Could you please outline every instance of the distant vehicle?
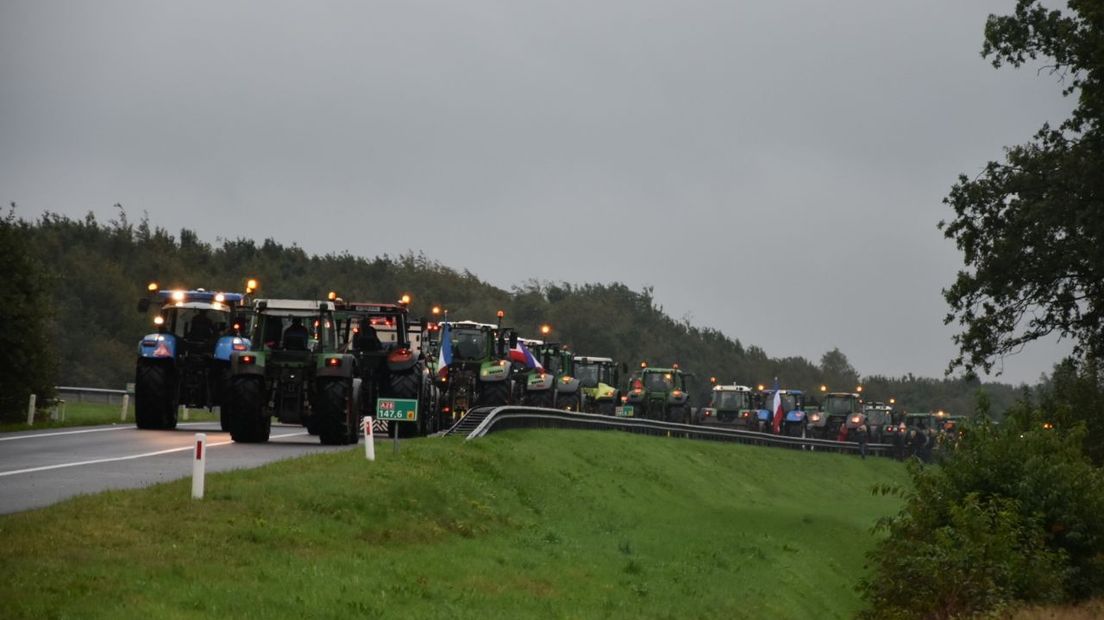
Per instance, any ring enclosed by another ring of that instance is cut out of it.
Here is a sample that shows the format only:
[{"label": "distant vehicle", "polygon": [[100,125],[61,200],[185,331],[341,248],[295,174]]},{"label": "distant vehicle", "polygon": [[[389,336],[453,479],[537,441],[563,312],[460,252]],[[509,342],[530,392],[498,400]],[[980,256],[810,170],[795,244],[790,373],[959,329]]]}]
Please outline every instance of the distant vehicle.
[{"label": "distant vehicle", "polygon": [[375,416],[377,399],[384,398],[415,400],[418,404],[417,420],[413,422],[385,423],[388,435],[427,435],[437,431],[447,422],[439,418],[437,387],[428,375],[424,358],[419,348],[421,333],[410,320],[408,308],[402,303],[352,302],[336,300],[335,317],[340,349],[353,355],[356,363],[354,375],[360,379],[358,417]]},{"label": "distant vehicle", "polygon": [[755,394],[750,387],[732,384],[733,385],[715,385],[711,391],[711,400],[708,406],[702,409],[701,422],[705,424],[747,428],[750,422],[757,414],[757,408],[755,404]]},{"label": "distant vehicle", "polygon": [[833,392],[824,395],[820,407],[820,411],[809,414],[807,429],[809,435],[816,438],[831,439],[836,439],[841,426],[845,426],[850,418],[857,414],[862,415],[862,399],[858,393]]},{"label": "distant vehicle", "polygon": [[[783,410],[783,419],[780,428],[780,434],[792,436],[802,436],[805,430],[806,416],[804,409],[804,394],[801,390],[791,389],[778,389]],[[761,390],[759,407],[753,421],[753,429],[762,432],[773,432],[773,420],[775,412],[771,410],[773,406],[775,390],[771,389]]]},{"label": "distant vehicle", "polygon": [[[512,328],[504,328],[499,325],[466,321],[440,323],[439,359],[433,363],[433,372],[439,379],[441,413],[445,418],[457,419],[474,407],[507,405],[513,403],[513,376],[509,351],[518,345],[518,336]],[[446,363],[442,368],[440,358],[445,358]]]},{"label": "distant vehicle", "polygon": [[[241,334],[248,316],[243,315],[247,296],[242,293],[210,291],[202,289],[186,290],[161,290],[155,282],[148,285],[149,295],[138,302],[138,312],[145,313],[151,308],[158,310],[152,319],[157,331],[143,337],[139,344],[135,376],[135,415],[137,427],[141,429],[171,429],[176,427],[178,406],[209,409],[221,405],[229,376],[231,353],[236,350],[246,350],[251,342]],[[226,420],[223,414],[221,422],[226,431]]]},{"label": "distant vehicle", "polygon": [[609,357],[575,356],[575,374],[579,378],[583,400],[583,411],[611,416],[615,414],[615,408],[620,405],[622,392],[620,388],[622,374],[628,370],[623,363],[620,367]]},{"label": "distant vehicle", "polygon": [[354,376],[356,356],[340,351],[337,343],[333,301],[281,299],[261,299],[254,302],[251,324],[252,346],[247,351],[235,351],[231,358],[231,380],[225,406],[231,438],[237,442],[268,442],[272,417],[284,423],[302,424],[325,445],[358,443],[360,378]]},{"label": "distant vehicle", "polygon": [[562,409],[568,411],[582,411],[582,399],[581,384],[575,372],[575,358],[566,345],[560,343],[537,341],[528,341],[525,346],[540,364],[542,368],[528,372],[525,384],[524,403],[528,405],[541,407]]},{"label": "distant vehicle", "polygon": [[[895,428],[893,408],[882,402],[866,402],[863,406],[863,417],[860,423],[866,425],[868,430],[868,440],[873,443],[881,443],[894,432],[888,429]],[[858,424],[851,426],[854,421],[853,415],[849,419],[849,430],[857,428]]]},{"label": "distant vehicle", "polygon": [[689,424],[693,422],[687,387],[687,375],[676,364],[668,368],[649,368],[646,363],[642,363],[641,368],[630,377],[625,404],[634,407],[636,417],[683,423]]}]

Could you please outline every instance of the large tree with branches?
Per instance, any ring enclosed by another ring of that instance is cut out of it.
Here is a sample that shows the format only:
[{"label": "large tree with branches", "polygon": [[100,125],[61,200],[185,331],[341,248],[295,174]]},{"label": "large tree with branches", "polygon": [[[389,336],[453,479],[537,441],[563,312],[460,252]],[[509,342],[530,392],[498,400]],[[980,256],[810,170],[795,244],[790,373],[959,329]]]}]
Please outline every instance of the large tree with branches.
[{"label": "large tree with branches", "polygon": [[1056,127],[1044,125],[1029,143],[1007,148],[1003,162],[990,161],[976,179],[961,175],[944,202],[954,209],[955,217],[939,226],[964,254],[965,267],[944,294],[951,308],[945,320],[961,327],[954,339],[960,351],[949,367],[991,370],[997,359],[1051,333],[1074,340],[1078,352],[1098,356],[1104,353],[1104,129],[1101,122],[1104,109],[1104,3],[1099,0],[1069,0],[1067,10],[1048,9],[1037,0],[1018,0],[1014,14],[988,17],[982,54],[998,68],[1005,64],[1017,67],[1039,60],[1045,73],[1056,77],[1065,95],[1076,97],[1077,105],[1069,118]]}]

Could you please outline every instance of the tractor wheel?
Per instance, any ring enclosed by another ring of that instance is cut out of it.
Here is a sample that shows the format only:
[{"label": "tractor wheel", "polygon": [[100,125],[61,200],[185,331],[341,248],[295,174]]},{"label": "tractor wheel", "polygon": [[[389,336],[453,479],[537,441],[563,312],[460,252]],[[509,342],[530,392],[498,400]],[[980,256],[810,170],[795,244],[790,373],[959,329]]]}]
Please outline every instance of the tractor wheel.
[{"label": "tractor wheel", "polygon": [[178,398],[176,376],[174,371],[167,363],[144,360],[139,360],[136,370],[135,393],[135,414],[136,424],[139,429],[175,429],[177,422],[177,408]]},{"label": "tractor wheel", "polygon": [[221,360],[214,363],[211,369],[212,379],[210,405],[219,406],[220,428],[224,432],[229,430],[229,422],[226,403],[231,373],[229,362],[222,362]]},{"label": "tractor wheel", "polygon": [[685,424],[690,424],[690,408],[685,406],[674,406],[666,409],[666,421]]},{"label": "tractor wheel", "polygon": [[419,374],[411,372],[410,373],[392,374],[389,379],[389,396],[395,398],[419,400],[418,420],[413,424],[407,422],[390,425],[389,436],[393,437],[396,432],[400,437],[419,436],[426,436],[427,417],[430,413],[422,408],[422,403],[419,397],[420,382],[421,378]]},{"label": "tractor wheel", "polygon": [[509,404],[509,395],[510,387],[507,381],[499,381],[495,382],[480,382],[475,401],[475,406],[480,407],[501,406]]},{"label": "tractor wheel", "polygon": [[568,395],[567,394],[561,395],[557,394],[556,401],[556,408],[561,410],[573,412],[577,413],[582,411],[581,397],[579,393]]},{"label": "tractor wheel", "polygon": [[317,422],[320,440],[323,445],[345,445],[353,443],[357,440],[356,413],[353,409],[351,381],[343,379],[327,379],[316,382],[315,401],[312,405],[313,415],[318,417]]},{"label": "tractor wheel", "polygon": [[614,401],[603,401],[598,403],[597,409],[597,413],[602,415],[611,416],[615,415],[615,405]]},{"label": "tractor wheel", "polygon": [[524,398],[524,402],[527,406],[547,408],[552,408],[554,397],[552,390],[539,390],[541,391],[527,392]]},{"label": "tractor wheel", "polygon": [[229,432],[233,441],[241,443],[263,443],[269,440],[271,425],[271,417],[265,409],[262,378],[245,376],[233,378],[227,391],[223,409],[226,414]]}]

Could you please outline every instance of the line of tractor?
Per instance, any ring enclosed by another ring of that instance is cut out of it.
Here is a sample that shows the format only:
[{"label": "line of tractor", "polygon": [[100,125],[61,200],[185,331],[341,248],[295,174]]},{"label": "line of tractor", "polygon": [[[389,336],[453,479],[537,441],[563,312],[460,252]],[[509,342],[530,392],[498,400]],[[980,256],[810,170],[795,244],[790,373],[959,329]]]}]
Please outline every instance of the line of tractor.
[{"label": "line of tractor", "polygon": [[137,310],[150,316],[156,330],[140,340],[135,377],[136,426],[143,429],[174,429],[180,407],[219,409],[221,426],[238,442],[266,442],[273,420],[302,425],[325,445],[357,443],[362,418],[377,415],[381,403],[405,403],[406,417],[385,416],[391,421],[377,420],[377,430],[390,435],[423,436],[449,428],[471,408],[517,404],[599,414],[731,427],[796,436],[903,444],[921,439],[928,444],[955,432],[959,419],[945,414],[903,414],[892,402],[865,401],[861,391],[808,393],[796,389],[719,383],[711,377],[710,401],[697,407],[691,402],[697,377],[675,363],[661,367],[642,362],[632,368],[607,356],[575,353],[568,345],[550,340],[551,328],[543,325],[538,338],[524,337],[506,324],[501,310],[493,323],[449,319],[448,313],[435,306],[430,317],[412,317],[409,294],[389,303],[343,300],[336,292],[321,300],[258,298],[258,281],[249,279],[243,292],[165,289],[151,282]]}]

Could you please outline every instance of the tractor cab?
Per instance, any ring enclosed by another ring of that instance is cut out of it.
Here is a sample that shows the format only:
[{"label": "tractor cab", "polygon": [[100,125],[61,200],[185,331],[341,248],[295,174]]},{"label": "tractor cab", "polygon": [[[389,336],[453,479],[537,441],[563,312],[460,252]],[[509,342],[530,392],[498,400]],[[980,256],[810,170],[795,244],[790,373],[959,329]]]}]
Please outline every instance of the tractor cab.
[{"label": "tractor cab", "polygon": [[833,392],[825,394],[821,402],[820,411],[809,414],[807,428],[809,434],[814,437],[833,439],[837,437],[841,427],[847,425],[854,416],[862,416],[862,399],[858,393]]},{"label": "tractor cab", "polygon": [[702,423],[730,426],[747,426],[749,421],[756,415],[755,394],[749,386],[734,385],[714,385],[711,391],[711,399],[709,405],[702,410]]},{"label": "tractor cab", "polygon": [[614,415],[616,407],[620,404],[620,390],[622,374],[626,369],[623,363],[620,367],[610,358],[604,357],[576,356],[574,360],[575,368],[575,375],[579,380],[583,398],[583,411],[608,415]]},{"label": "tractor cab", "polygon": [[474,406],[493,406],[509,404],[513,398],[512,352],[521,347],[515,329],[499,325],[467,321],[449,321],[440,323],[440,348],[436,370],[442,391],[441,412],[443,416],[455,418]]},{"label": "tractor cab", "polygon": [[524,401],[527,405],[563,409],[569,411],[580,411],[582,407],[582,395],[580,391],[580,381],[575,375],[575,359],[568,346],[560,343],[530,340],[523,343],[535,358],[538,366],[531,368],[525,381]]},{"label": "tractor cab", "polygon": [[677,364],[667,368],[658,368],[648,367],[646,363],[641,363],[641,369],[629,377],[629,389],[626,396],[626,404],[640,411],[639,417],[685,423],[691,423],[688,388],[687,383],[688,374],[682,371]]},{"label": "tractor cab", "polygon": [[883,402],[874,401],[863,403],[863,416],[862,423],[866,424],[868,431],[868,436],[871,442],[880,443],[893,436],[896,432],[895,416],[892,406]]},{"label": "tractor cab", "polygon": [[[793,436],[801,436],[806,422],[806,414],[804,410],[805,396],[801,390],[791,389],[778,389],[779,400],[783,413],[783,417],[779,428],[780,433]],[[752,424],[753,430],[758,430],[762,432],[772,432],[775,414],[774,407],[775,390],[767,389],[760,391],[760,404]]]}]

